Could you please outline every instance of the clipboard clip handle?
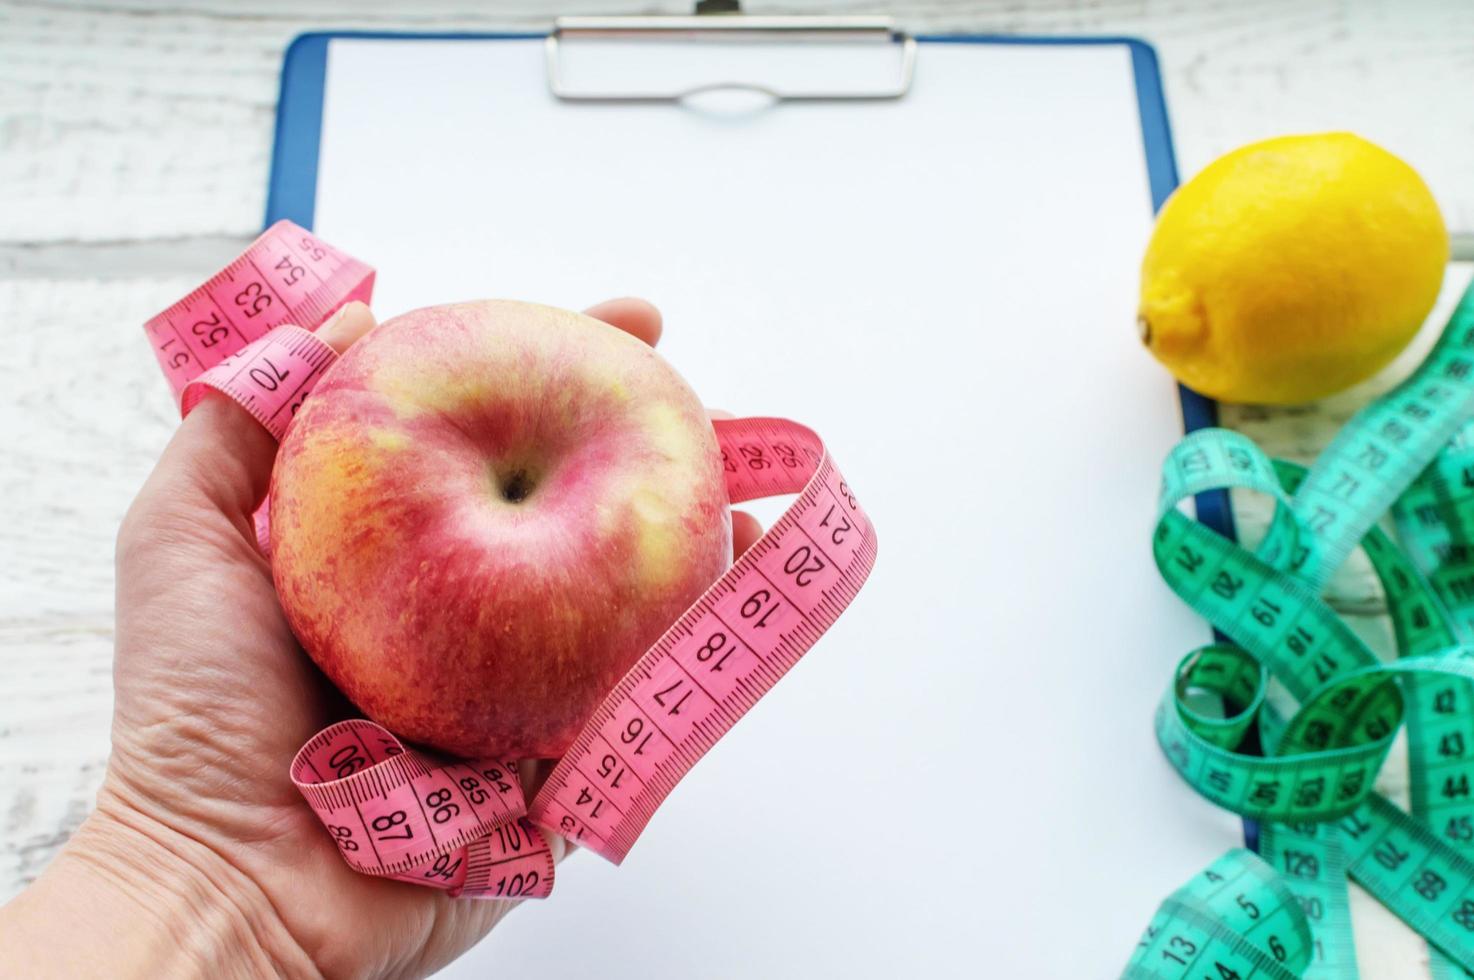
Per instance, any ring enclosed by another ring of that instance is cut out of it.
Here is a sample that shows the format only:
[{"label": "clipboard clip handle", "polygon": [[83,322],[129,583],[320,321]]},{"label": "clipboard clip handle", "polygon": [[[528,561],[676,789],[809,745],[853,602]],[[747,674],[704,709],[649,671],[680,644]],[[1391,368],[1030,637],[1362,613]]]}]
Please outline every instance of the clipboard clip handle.
[{"label": "clipboard clip handle", "polygon": [[[911,90],[917,54],[917,42],[890,17],[863,15],[748,15],[740,12],[740,0],[700,0],[693,15],[560,16],[546,41],[546,67],[549,90],[559,100],[574,102],[677,102],[708,91],[736,89],[757,92],[774,101],[872,101],[901,99]],[[570,76],[567,54],[572,42],[597,41],[725,44],[755,42],[779,45],[885,46],[881,51],[895,50],[894,61],[887,61],[882,78],[867,78],[852,88],[816,86],[778,70],[774,78],[759,80],[698,80],[677,78],[664,85],[642,80],[629,87],[590,85]]]}]

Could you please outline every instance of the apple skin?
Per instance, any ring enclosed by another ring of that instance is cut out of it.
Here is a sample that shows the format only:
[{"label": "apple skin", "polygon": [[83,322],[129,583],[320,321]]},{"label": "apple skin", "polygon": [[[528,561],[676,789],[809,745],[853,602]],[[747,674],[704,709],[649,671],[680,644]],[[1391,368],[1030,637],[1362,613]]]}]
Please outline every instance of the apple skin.
[{"label": "apple skin", "polygon": [[688,384],[646,344],[598,320],[554,308],[508,301],[484,301],[415,310],[377,326],[326,373],[292,424],[280,448],[271,487],[272,572],[283,609],[296,636],[324,673],[368,716],[409,740],[466,757],[558,757],[628,668],[720,575],[731,562],[731,522],[720,454],[708,416]]}]

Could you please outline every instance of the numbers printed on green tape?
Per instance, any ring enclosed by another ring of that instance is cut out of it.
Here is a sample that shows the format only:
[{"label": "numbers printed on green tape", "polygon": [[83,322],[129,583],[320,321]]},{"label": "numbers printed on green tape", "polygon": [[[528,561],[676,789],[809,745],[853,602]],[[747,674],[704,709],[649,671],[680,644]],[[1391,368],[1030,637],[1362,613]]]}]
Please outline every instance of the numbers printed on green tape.
[{"label": "numbers printed on green tape", "polygon": [[1311,959],[1312,938],[1307,921],[1286,885],[1268,864],[1249,851],[1234,848],[1197,875],[1164,902],[1144,934],[1127,968],[1127,976],[1171,978],[1204,976],[1213,980],[1245,980],[1250,977],[1296,978]]},{"label": "numbers printed on green tape", "polygon": [[[1394,517],[1414,563],[1425,574],[1450,615],[1451,626],[1461,639],[1474,638],[1474,475],[1474,424],[1466,424],[1393,508]],[[1420,679],[1413,682],[1409,714],[1410,796],[1412,814],[1462,852],[1474,851],[1474,801],[1470,794],[1470,782],[1474,775],[1474,683]],[[1431,955],[1434,980],[1444,980],[1471,975],[1435,950]]]},{"label": "numbers printed on green tape", "polygon": [[[1474,290],[1471,286],[1424,364],[1402,384],[1358,413],[1310,469],[1267,458],[1250,439],[1225,430],[1202,430],[1183,439],[1165,461],[1153,553],[1165,582],[1230,640],[1193,651],[1181,660],[1155,716],[1156,737],[1171,765],[1206,799],[1260,823],[1260,857],[1233,850],[1164,902],[1126,968],[1125,976],[1178,978],[1355,977],[1357,972],[1347,893],[1348,874],[1430,942],[1436,977],[1455,977],[1474,967],[1474,645],[1474,540]],[[1383,662],[1320,596],[1326,579],[1358,545],[1367,554],[1385,593],[1397,643],[1397,660]],[[1225,487],[1269,495],[1276,509],[1263,539],[1253,549],[1225,538],[1178,509],[1189,497]],[[1372,787],[1402,723],[1408,723],[1411,814],[1373,792]],[[1272,933],[1222,899],[1254,885],[1254,912],[1277,925]],[[1267,701],[1272,679],[1298,703],[1284,718]],[[1402,540],[1398,544],[1377,525],[1390,509]]]}]

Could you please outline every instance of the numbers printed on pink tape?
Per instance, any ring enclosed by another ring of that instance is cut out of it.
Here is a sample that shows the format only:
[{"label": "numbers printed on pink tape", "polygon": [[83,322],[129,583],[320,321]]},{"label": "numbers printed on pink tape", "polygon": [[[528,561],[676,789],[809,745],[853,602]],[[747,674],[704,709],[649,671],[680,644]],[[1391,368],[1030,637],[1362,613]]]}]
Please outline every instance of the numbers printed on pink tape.
[{"label": "numbers printed on pink tape", "polygon": [[833,623],[865,582],[876,556],[875,530],[814,432],[788,420],[752,418],[715,422],[732,502],[798,492],[800,496],[768,531],[642,657],[597,710],[531,804],[532,821],[620,864],[662,801],[696,761],[781,678]]},{"label": "numbers printed on pink tape", "polygon": [[338,357],[332,347],[309,331],[293,325],[282,325],[218,363],[186,384],[181,394],[181,416],[187,416],[203,397],[207,387],[221,392],[244,408],[278,440],[284,437],[287,426],[321,376]]},{"label": "numbers printed on pink tape", "polygon": [[373,287],[375,270],[330,246],[288,220],[274,223],[240,256],[190,294],[147,321],[145,329],[174,396],[181,397],[188,383],[284,323],[314,329],[336,309],[353,300],[369,301]]},{"label": "numbers printed on pink tape", "polygon": [[[405,747],[385,728],[366,720],[342,721],[315,736],[290,764],[293,780],[353,869],[475,898],[542,898],[553,886],[553,859],[541,826],[620,864],[666,796],[694,764],[811,648],[858,593],[876,560],[875,529],[814,431],[776,417],[715,421],[730,502],[797,493],[797,497],[770,529],[642,656],[597,709],[528,808],[512,762],[452,760]],[[336,354],[309,331],[346,301],[369,298],[374,271],[286,221],[276,223],[229,267],[146,325],[161,365],[186,414],[209,386],[238,402],[278,438]],[[265,551],[267,528],[259,511],[256,531]]]},{"label": "numbers printed on pink tape", "polygon": [[359,872],[449,890],[453,895],[490,898],[543,898],[552,890],[554,862],[546,839],[523,817],[527,809],[514,762],[493,760],[448,762],[406,749],[394,735],[373,722],[352,719],[329,727],[306,743],[290,766],[292,780],[322,822],[347,863]]}]

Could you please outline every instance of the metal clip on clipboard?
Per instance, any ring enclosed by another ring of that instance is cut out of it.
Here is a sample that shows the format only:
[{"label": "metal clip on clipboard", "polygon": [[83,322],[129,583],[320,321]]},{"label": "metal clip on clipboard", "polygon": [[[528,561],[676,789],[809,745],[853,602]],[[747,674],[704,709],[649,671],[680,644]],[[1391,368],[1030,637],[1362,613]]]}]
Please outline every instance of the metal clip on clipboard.
[{"label": "metal clip on clipboard", "polygon": [[[757,16],[741,14],[734,0],[702,0],[692,16],[574,16],[558,18],[545,44],[548,87],[556,98],[569,102],[671,103],[718,91],[746,91],[772,101],[877,101],[901,99],[909,92],[914,74],[917,48],[915,38],[897,28],[894,18],[879,16]],[[595,57],[579,59],[579,51],[597,50]],[[654,47],[664,48],[665,57],[651,58]],[[741,68],[744,78],[723,74]]]}]

